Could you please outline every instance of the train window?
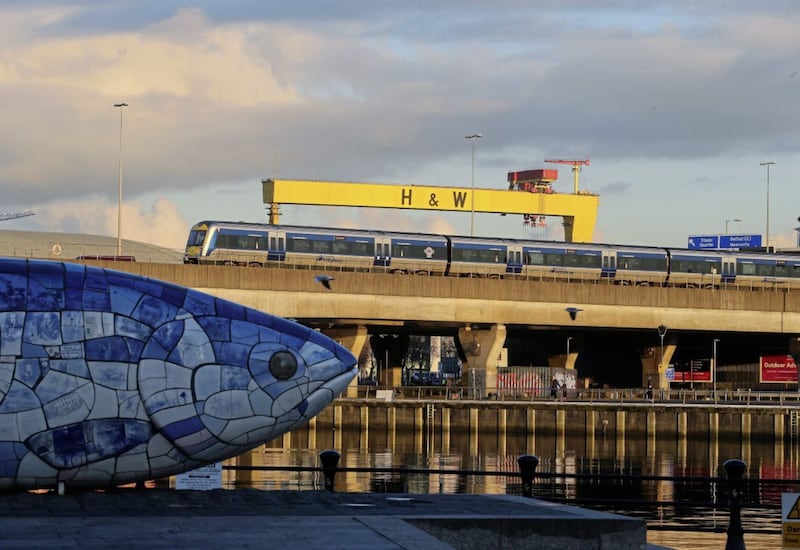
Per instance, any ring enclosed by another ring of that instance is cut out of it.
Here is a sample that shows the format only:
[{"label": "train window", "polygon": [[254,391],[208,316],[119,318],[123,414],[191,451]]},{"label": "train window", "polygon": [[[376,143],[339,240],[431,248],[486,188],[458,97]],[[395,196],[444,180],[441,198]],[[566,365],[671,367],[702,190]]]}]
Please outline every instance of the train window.
[{"label": "train window", "polygon": [[287,252],[297,252],[302,253],[307,252],[311,252],[311,243],[308,239],[293,237],[287,237]]},{"label": "train window", "polygon": [[365,241],[350,241],[338,240],[332,242],[332,253],[339,255],[364,256],[372,256],[372,243]]},{"label": "train window", "polygon": [[226,233],[220,232],[217,236],[215,244],[216,248],[222,248],[240,250],[257,250],[266,248],[266,236],[253,235],[233,233]]},{"label": "train window", "polygon": [[205,230],[192,230],[189,236],[187,246],[197,246],[202,245],[204,240],[207,233]]},{"label": "train window", "polygon": [[526,265],[544,265],[544,254],[540,252],[528,252],[525,257],[525,261]]},{"label": "train window", "polygon": [[678,273],[695,273],[704,274],[719,273],[721,269],[721,261],[706,261],[702,259],[692,260],[685,259],[673,262],[672,271]]},{"label": "train window", "polygon": [[500,263],[501,253],[497,249],[475,248],[454,247],[452,253],[453,261],[462,262],[485,263]]},{"label": "train window", "polygon": [[756,274],[756,268],[755,264],[751,263],[743,263],[739,262],[737,265],[737,274],[739,275],[752,276]]},{"label": "train window", "polygon": [[774,276],[774,266],[765,264],[757,264],[757,275],[765,277]]},{"label": "train window", "polygon": [[407,242],[393,242],[394,257],[398,257],[417,259],[444,259],[446,255],[444,247],[436,243],[431,243],[423,242],[419,243]]}]

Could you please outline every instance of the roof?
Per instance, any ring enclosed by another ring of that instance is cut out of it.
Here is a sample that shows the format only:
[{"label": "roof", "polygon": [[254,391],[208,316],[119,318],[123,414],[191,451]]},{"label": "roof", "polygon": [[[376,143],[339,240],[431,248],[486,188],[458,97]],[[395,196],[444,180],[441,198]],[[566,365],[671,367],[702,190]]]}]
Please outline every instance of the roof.
[{"label": "roof", "polygon": [[[115,256],[117,251],[117,239],[113,237],[87,234],[8,230],[0,230],[0,256],[15,257],[59,259],[75,259],[81,256]],[[127,239],[122,239],[122,255],[135,257],[136,261],[143,261],[159,263],[183,263],[183,250],[171,249]]]}]

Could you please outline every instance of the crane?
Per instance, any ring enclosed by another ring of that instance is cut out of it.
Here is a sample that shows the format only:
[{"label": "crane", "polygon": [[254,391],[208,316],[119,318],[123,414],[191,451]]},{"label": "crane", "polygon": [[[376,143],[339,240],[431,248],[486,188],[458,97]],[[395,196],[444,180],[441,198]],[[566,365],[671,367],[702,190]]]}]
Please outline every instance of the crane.
[{"label": "crane", "polygon": [[4,221],[34,215],[34,211],[27,211],[7,213],[0,213],[0,221]]},{"label": "crane", "polygon": [[582,170],[581,166],[588,166],[591,161],[587,158],[585,159],[545,159],[544,162],[551,163],[572,165],[572,169],[574,176],[574,193],[578,195],[579,189],[579,174]]}]

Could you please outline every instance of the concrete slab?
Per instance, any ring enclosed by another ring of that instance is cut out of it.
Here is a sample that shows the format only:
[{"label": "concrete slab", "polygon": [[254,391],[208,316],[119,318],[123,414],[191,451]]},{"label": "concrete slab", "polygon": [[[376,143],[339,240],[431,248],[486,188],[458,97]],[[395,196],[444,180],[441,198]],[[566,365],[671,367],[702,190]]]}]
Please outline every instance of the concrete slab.
[{"label": "concrete slab", "polygon": [[577,549],[641,549],[646,547],[646,524],[642,520],[514,496],[492,495],[448,495],[361,493],[335,493],[312,491],[260,491],[252,489],[202,491],[177,491],[166,489],[125,489],[106,492],[71,493],[60,497],[51,493],[0,493],[0,547],[5,549],[40,548],[108,548],[114,546],[129,548],[201,548],[262,547],[348,549],[540,548]]}]

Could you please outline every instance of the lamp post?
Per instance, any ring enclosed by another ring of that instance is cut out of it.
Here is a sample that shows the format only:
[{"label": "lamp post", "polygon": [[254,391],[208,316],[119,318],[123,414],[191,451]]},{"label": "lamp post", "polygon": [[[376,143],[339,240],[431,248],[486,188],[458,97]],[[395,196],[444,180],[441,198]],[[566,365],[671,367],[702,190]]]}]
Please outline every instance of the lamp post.
[{"label": "lamp post", "polygon": [[121,235],[122,213],[122,145],[123,113],[123,109],[129,105],[124,102],[114,104],[114,108],[119,108],[120,115],[119,138],[119,154],[118,177],[118,216],[117,239],[117,259],[122,255],[122,240]]},{"label": "lamp post", "polygon": [[712,355],[713,355],[712,377],[713,383],[713,389],[714,401],[717,402],[717,345],[720,339],[713,339],[713,345],[712,347],[713,351]]},{"label": "lamp post", "polygon": [[726,219],[725,222],[725,233],[727,236],[728,232],[728,226],[729,222],[742,222],[742,220],[737,218],[733,218],[735,219]]},{"label": "lamp post", "polygon": [[568,336],[566,340],[566,351],[565,368],[567,368],[569,360],[570,354],[570,343],[573,338],[572,336]]},{"label": "lamp post", "polygon": [[471,185],[472,189],[471,194],[471,208],[470,231],[470,236],[474,236],[474,203],[475,181],[475,141],[483,136],[479,133],[473,133],[465,136],[465,139],[469,139],[471,142]]},{"label": "lamp post", "polygon": [[[663,370],[664,348],[664,339],[668,329],[665,325],[661,324],[657,328],[660,339],[660,357],[658,369],[659,375],[659,381],[661,378],[661,371]],[[663,387],[659,383],[659,387]]]},{"label": "lamp post", "polygon": [[766,183],[766,218],[765,247],[768,253],[769,251],[769,245],[770,227],[769,218],[770,196],[769,192],[770,186],[770,166],[777,164],[776,162],[770,161],[766,162],[761,162],[759,166],[766,166],[767,170]]}]

